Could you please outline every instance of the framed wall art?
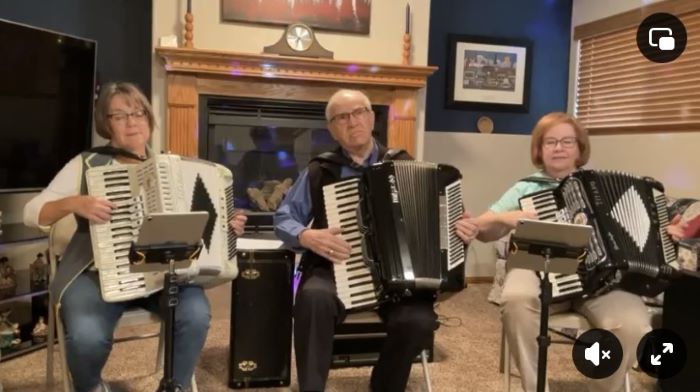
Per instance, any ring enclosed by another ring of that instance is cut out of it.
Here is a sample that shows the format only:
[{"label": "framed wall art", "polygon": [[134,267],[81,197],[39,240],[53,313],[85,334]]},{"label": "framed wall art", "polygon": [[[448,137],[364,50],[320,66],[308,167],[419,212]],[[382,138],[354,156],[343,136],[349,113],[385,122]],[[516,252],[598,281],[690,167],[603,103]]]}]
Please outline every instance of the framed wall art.
[{"label": "framed wall art", "polygon": [[454,109],[521,112],[528,112],[529,91],[532,51],[532,44],[526,40],[457,35],[449,35],[449,47],[447,65],[446,107]]},{"label": "framed wall art", "polygon": [[369,34],[371,10],[371,0],[221,0],[221,17],[222,21],[255,23],[259,24],[288,25],[294,23],[303,23],[319,30],[339,31],[362,34]]}]

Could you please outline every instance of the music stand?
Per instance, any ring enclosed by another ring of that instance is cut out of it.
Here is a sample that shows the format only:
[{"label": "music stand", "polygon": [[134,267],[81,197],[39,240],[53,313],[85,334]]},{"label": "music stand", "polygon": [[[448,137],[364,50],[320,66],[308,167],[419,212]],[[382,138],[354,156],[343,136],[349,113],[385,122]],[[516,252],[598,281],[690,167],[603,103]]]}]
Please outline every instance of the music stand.
[{"label": "music stand", "polygon": [[202,240],[204,229],[208,219],[208,212],[198,211],[185,213],[155,213],[147,216],[141,226],[136,242],[132,242],[129,254],[130,272],[148,272],[161,271],[165,272],[162,296],[162,319],[165,324],[164,374],[158,389],[159,392],[171,392],[182,391],[181,386],[175,384],[173,377],[173,362],[175,311],[178,304],[178,296],[179,290],[175,268],[188,268],[197,257],[202,247]]},{"label": "music stand", "polygon": [[551,302],[551,284],[548,273],[575,274],[580,263],[585,259],[592,232],[592,227],[585,225],[580,225],[532,220],[520,220],[517,225],[511,237],[509,247],[510,251],[507,259],[509,268],[521,268],[541,272],[540,278],[541,288],[540,298],[541,302],[540,332],[537,338],[538,346],[538,359],[537,392],[544,392],[546,383],[547,350],[550,343],[548,332],[549,306]]}]

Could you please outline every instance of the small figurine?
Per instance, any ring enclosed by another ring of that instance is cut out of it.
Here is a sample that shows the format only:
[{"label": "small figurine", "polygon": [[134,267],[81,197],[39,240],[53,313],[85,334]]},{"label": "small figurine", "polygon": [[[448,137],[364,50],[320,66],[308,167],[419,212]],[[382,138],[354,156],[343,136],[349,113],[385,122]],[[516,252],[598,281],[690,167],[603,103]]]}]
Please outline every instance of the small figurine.
[{"label": "small figurine", "polygon": [[17,280],[15,271],[13,267],[9,265],[9,259],[4,256],[0,258],[0,299],[2,299],[13,296],[15,293],[17,285]]},{"label": "small figurine", "polygon": [[47,326],[44,321],[43,316],[40,316],[38,321],[34,327],[32,331],[32,339],[33,343],[37,344],[38,343],[42,343],[46,342],[47,338]]},{"label": "small figurine", "polygon": [[9,316],[12,310],[6,310],[0,314],[0,348],[9,348],[15,345],[19,344],[18,339],[20,331],[19,330],[19,325],[16,323],[11,323],[9,320]]},{"label": "small figurine", "polygon": [[49,273],[48,264],[45,262],[43,253],[38,253],[36,259],[30,266],[30,274],[31,290],[33,291],[46,290],[48,285],[48,277]]}]

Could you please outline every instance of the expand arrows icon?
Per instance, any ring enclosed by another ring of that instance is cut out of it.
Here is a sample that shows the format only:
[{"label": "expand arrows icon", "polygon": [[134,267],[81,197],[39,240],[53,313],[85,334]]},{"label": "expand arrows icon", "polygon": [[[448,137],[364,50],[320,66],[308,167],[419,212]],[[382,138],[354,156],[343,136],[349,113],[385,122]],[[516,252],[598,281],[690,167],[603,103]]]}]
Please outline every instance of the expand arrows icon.
[{"label": "expand arrows icon", "polygon": [[657,366],[661,365],[661,360],[660,362],[661,355],[651,355],[651,362],[650,360],[651,365]]},{"label": "expand arrows icon", "polygon": [[673,353],[673,344],[671,343],[663,343],[663,349],[662,353]]}]

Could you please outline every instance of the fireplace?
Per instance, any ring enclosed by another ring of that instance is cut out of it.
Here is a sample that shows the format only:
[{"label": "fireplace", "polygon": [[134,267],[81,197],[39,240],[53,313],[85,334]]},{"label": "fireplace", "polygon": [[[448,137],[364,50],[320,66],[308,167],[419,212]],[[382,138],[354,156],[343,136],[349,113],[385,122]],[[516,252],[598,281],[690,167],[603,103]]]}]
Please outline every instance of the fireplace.
[{"label": "fireplace", "polygon": [[[339,88],[363,89],[375,106],[377,139],[389,147],[404,149],[415,156],[417,91],[425,86],[427,77],[435,71],[436,67],[306,58],[197,49],[160,47],[155,49],[157,55],[163,60],[166,78],[165,150],[185,156],[201,156],[230,166],[235,176],[252,176],[251,182],[261,189],[265,187],[265,177],[282,183],[303,168],[311,157],[333,145],[325,129],[324,109],[328,98]],[[268,161],[273,168],[256,173],[246,170],[241,174],[235,173],[247,152],[251,161]],[[258,215],[269,218],[270,212],[252,212],[248,221],[254,225]],[[276,102],[278,110],[275,115],[265,112],[267,105]],[[239,196],[250,187],[241,188],[239,178],[235,184]],[[260,137],[263,147],[256,147],[252,139]],[[274,188],[278,183],[268,183],[267,192]]]},{"label": "fireplace", "polygon": [[[333,150],[337,145],[326,128],[325,103],[317,102],[199,95],[198,157],[222,164],[230,169],[234,175],[234,206],[247,210],[260,219],[257,223],[267,226],[282,197],[307,165],[310,159],[325,151]],[[374,105],[375,123],[374,137],[382,144],[386,144],[389,107],[385,105]]]}]

